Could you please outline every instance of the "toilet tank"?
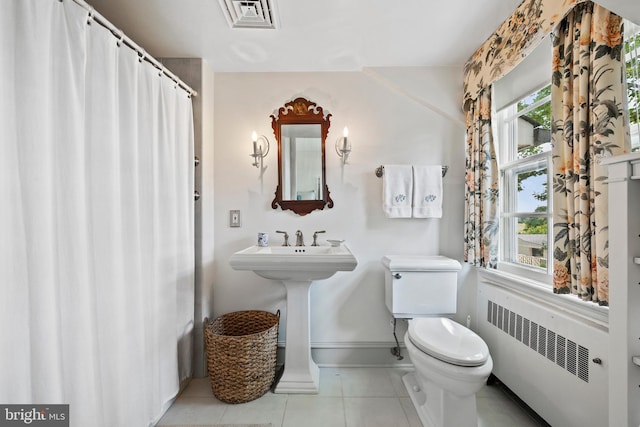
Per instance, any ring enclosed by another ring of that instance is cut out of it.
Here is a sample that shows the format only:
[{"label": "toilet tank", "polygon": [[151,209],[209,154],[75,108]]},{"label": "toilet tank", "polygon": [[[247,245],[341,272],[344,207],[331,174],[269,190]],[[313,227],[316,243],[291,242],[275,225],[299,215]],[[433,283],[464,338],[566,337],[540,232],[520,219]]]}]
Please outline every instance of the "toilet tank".
[{"label": "toilet tank", "polygon": [[408,318],[455,314],[457,299],[457,276],[462,267],[458,261],[442,256],[407,256],[387,255],[382,258],[382,263],[385,268],[385,304],[395,318]]}]

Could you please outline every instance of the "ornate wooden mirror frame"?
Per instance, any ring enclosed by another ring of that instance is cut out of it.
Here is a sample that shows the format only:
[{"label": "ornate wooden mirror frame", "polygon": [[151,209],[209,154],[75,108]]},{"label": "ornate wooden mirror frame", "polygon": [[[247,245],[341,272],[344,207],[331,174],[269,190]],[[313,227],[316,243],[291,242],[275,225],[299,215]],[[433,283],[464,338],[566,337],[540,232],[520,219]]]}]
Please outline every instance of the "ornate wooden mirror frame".
[{"label": "ornate wooden mirror frame", "polygon": [[[273,129],[278,145],[278,186],[275,192],[275,197],[272,203],[272,208],[277,209],[279,205],[282,210],[291,210],[300,216],[305,215],[315,210],[323,210],[325,206],[332,208],[334,203],[330,196],[329,190],[326,184],[325,149],[325,144],[330,124],[331,113],[324,116],[323,108],[305,98],[299,97],[279,108],[277,116],[271,115]],[[310,200],[299,200],[283,197],[283,167],[285,163],[283,157],[283,149],[284,145],[282,127],[284,125],[320,125],[321,151],[321,179],[318,185],[318,192],[320,196]]]}]

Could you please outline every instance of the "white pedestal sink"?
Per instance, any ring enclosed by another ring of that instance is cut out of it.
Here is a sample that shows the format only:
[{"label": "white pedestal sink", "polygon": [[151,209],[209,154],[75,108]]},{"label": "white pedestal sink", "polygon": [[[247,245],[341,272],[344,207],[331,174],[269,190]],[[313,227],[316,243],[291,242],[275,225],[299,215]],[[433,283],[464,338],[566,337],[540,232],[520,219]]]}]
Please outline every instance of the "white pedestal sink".
[{"label": "white pedestal sink", "polygon": [[287,294],[286,338],[284,371],[275,390],[276,393],[288,393],[311,394],[319,392],[319,369],[311,357],[310,330],[309,289],[314,280],[321,280],[332,276],[338,271],[351,271],[357,266],[357,260],[345,244],[337,247],[329,246],[287,247],[266,247],[252,246],[232,255],[229,263],[235,270],[250,270],[262,277],[281,281],[285,286]]}]

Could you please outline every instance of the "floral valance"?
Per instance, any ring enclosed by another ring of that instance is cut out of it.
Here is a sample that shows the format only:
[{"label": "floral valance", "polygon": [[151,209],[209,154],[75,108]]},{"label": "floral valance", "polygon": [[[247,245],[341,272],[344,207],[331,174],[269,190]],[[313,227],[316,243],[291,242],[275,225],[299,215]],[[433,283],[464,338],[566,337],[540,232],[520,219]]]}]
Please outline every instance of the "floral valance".
[{"label": "floral valance", "polygon": [[575,5],[587,0],[524,0],[507,20],[503,22],[493,35],[487,40],[483,44],[465,64],[464,73],[464,110],[467,111],[469,101],[476,99],[480,91],[508,73],[541,42],[544,36],[550,33],[556,24],[560,22]]}]

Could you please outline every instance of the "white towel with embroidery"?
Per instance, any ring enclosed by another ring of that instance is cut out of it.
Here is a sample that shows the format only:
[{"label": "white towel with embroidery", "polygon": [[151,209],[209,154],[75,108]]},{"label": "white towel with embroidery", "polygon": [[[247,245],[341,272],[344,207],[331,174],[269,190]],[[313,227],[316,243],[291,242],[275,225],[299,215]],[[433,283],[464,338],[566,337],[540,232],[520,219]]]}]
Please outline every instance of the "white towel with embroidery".
[{"label": "white towel with embroidery", "polygon": [[392,218],[410,218],[412,213],[411,203],[412,203],[413,178],[412,165],[385,165],[383,177],[383,209],[387,217]]},{"label": "white towel with embroidery", "polygon": [[414,183],[412,209],[412,216],[416,218],[442,218],[442,167],[439,165],[413,165]]}]

